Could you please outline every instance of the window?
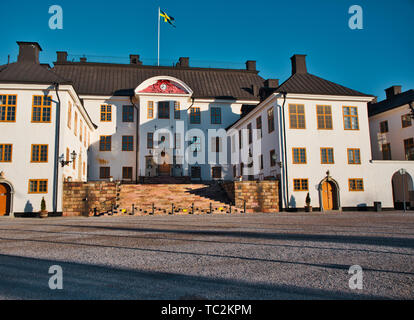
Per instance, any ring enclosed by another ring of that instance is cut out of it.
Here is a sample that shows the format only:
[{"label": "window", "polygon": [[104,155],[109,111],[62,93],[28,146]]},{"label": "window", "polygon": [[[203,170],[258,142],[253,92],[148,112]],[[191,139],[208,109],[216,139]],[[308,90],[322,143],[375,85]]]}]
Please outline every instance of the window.
[{"label": "window", "polygon": [[100,179],[108,179],[110,176],[110,167],[100,167]]},{"label": "window", "polygon": [[270,153],[270,166],[272,167],[276,165],[276,155],[275,150],[271,150]]},{"label": "window", "polygon": [[222,168],[218,166],[217,167],[213,167],[212,170],[212,175],[213,179],[221,179],[222,177]]},{"label": "window", "polygon": [[332,117],[331,106],[327,105],[317,105],[317,121],[318,129],[332,129]]},{"label": "window", "polygon": [[80,126],[79,131],[80,133],[79,138],[82,143],[83,133],[83,123],[81,119],[80,121]]},{"label": "window", "polygon": [[17,95],[0,95],[0,122],[15,122],[16,120],[16,107]]},{"label": "window", "polygon": [[123,106],[122,115],[122,121],[125,122],[134,122],[134,107],[130,105],[125,105]]},{"label": "window", "polygon": [[84,136],[85,134],[84,141],[84,146],[86,149],[87,145],[87,129],[85,124],[84,129]]},{"label": "window", "polygon": [[261,139],[262,135],[262,119],[260,115],[257,119],[256,117],[256,128],[258,131],[257,135],[258,134],[257,138],[260,139]]},{"label": "window", "polygon": [[414,160],[414,143],[413,138],[410,138],[405,140],[404,141],[405,159],[408,160]]},{"label": "window", "polygon": [[347,130],[358,130],[359,128],[358,115],[357,107],[344,106],[343,109],[344,125],[344,129]]},{"label": "window", "polygon": [[78,119],[78,115],[75,111],[74,122],[74,135],[77,136],[77,125]]},{"label": "window", "polygon": [[101,122],[111,122],[112,120],[112,106],[110,105],[101,105]]},{"label": "window", "polygon": [[152,149],[153,147],[153,132],[147,132],[147,149]]},{"label": "window", "polygon": [[133,151],[133,136],[122,136],[122,151]]},{"label": "window", "polygon": [[305,114],[304,105],[294,104],[290,104],[289,107],[289,116],[290,128],[293,129],[305,129],[306,127],[305,118]]},{"label": "window", "polygon": [[271,108],[267,111],[268,123],[268,133],[270,133],[274,131],[274,110],[275,109]]},{"label": "window", "polygon": [[38,122],[36,123],[47,122],[51,122],[51,104],[52,100],[50,96],[33,96],[32,109],[32,122]]},{"label": "window", "polygon": [[236,177],[237,175],[237,166],[235,165],[233,165],[233,177]]},{"label": "window", "polygon": [[191,178],[201,178],[201,167],[197,166],[192,166],[191,169]]},{"label": "window", "polygon": [[190,123],[193,124],[200,124],[201,122],[201,117],[200,108],[198,107],[192,107],[190,110]]},{"label": "window", "polygon": [[401,118],[402,124],[402,128],[410,127],[412,125],[411,118],[411,114],[404,114],[406,115],[402,115]]},{"label": "window", "polygon": [[201,150],[201,141],[200,137],[194,136],[190,142],[191,144],[191,151],[194,152],[200,152]]},{"label": "window", "polygon": [[294,191],[308,191],[309,187],[308,186],[308,179],[294,179],[293,182],[294,187]]},{"label": "window", "polygon": [[390,143],[385,143],[387,144],[382,144],[382,146],[381,147],[383,160],[391,160],[391,150]]},{"label": "window", "polygon": [[148,101],[147,106],[147,117],[148,119],[152,119],[154,116],[154,102],[152,101]]},{"label": "window", "polygon": [[67,126],[70,130],[71,129],[72,115],[72,104],[70,101],[68,104],[68,113]]},{"label": "window", "polygon": [[29,182],[29,193],[47,193],[48,191],[48,180],[46,179],[30,179]]},{"label": "window", "polygon": [[334,162],[334,153],[333,148],[321,148],[321,164],[333,164]]},{"label": "window", "polygon": [[364,179],[349,179],[349,191],[364,191],[363,180]]},{"label": "window", "polygon": [[221,108],[212,107],[211,110],[211,124],[221,124]]},{"label": "window", "polygon": [[211,140],[211,152],[221,152],[221,141],[220,137],[212,137]]},{"label": "window", "polygon": [[169,101],[160,101],[162,102],[158,102],[158,118],[161,119],[169,119],[170,117],[170,110]]},{"label": "window", "polygon": [[100,136],[100,151],[111,151],[111,136]]},{"label": "window", "polygon": [[180,119],[180,103],[179,101],[175,101],[174,104],[174,119]]},{"label": "window", "polygon": [[264,158],[263,160],[263,155],[260,155],[259,158],[259,162],[260,170],[263,170],[264,166],[264,161],[263,163]]},{"label": "window", "polygon": [[86,165],[84,161],[83,163],[83,176],[85,176],[86,172]]},{"label": "window", "polygon": [[361,164],[360,151],[360,149],[348,149],[348,164]]},{"label": "window", "polygon": [[236,149],[235,143],[236,137],[237,136],[233,135],[231,137],[231,145],[232,153],[234,153]]},{"label": "window", "polygon": [[239,132],[239,149],[242,149],[242,130],[239,130],[238,134]]},{"label": "window", "polygon": [[174,148],[176,149],[180,149],[181,147],[181,134],[179,133],[174,133]]},{"label": "window", "polygon": [[48,162],[48,145],[45,145],[33,144],[31,150],[31,162],[38,162],[36,163],[43,162]]},{"label": "window", "polygon": [[248,134],[248,143],[251,144],[252,142],[252,125],[250,122],[247,126]]},{"label": "window", "polygon": [[132,178],[132,167],[122,167],[122,179],[127,180],[131,180]]},{"label": "window", "polygon": [[11,162],[12,160],[12,145],[10,144],[0,144],[0,162]]},{"label": "window", "polygon": [[243,176],[244,172],[244,163],[242,163],[244,162],[240,163],[240,175]]},{"label": "window", "polygon": [[69,148],[66,148],[66,159],[64,160],[69,161],[70,161],[69,156],[70,158],[70,152]]},{"label": "window", "polygon": [[380,123],[380,131],[381,133],[385,133],[388,132],[388,121],[383,121],[381,122]]},{"label": "window", "polygon": [[293,148],[293,163],[296,164],[305,164],[307,163],[306,156],[306,148]]}]

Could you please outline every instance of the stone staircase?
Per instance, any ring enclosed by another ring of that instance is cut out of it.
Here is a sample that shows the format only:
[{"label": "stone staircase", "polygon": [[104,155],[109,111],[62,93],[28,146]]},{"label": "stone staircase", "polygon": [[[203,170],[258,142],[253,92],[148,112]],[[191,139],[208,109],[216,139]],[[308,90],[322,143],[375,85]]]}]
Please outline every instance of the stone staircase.
[{"label": "stone staircase", "polygon": [[178,214],[185,214],[232,213],[241,213],[243,209],[236,208],[232,205],[225,192],[219,184],[138,184],[137,185],[125,184],[120,186],[119,202],[118,203],[119,207],[118,212],[125,214]]},{"label": "stone staircase", "polygon": [[152,177],[142,177],[142,183],[147,184],[191,184],[191,180],[190,177],[186,176],[175,177],[171,176],[156,176]]}]

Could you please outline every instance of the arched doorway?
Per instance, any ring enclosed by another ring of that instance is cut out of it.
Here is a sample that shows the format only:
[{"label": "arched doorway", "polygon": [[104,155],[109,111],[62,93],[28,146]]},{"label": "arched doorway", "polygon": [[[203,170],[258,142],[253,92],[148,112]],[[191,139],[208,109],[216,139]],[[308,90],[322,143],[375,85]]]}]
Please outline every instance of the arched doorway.
[{"label": "arched doorway", "polygon": [[163,150],[160,154],[160,163],[158,167],[158,172],[160,176],[170,176],[171,174],[171,167],[169,154],[164,151]]},{"label": "arched doorway", "polygon": [[5,183],[0,183],[0,216],[2,216],[9,215],[11,211],[11,189],[9,185]]},{"label": "arched doorway", "polygon": [[392,186],[393,198],[394,208],[398,210],[404,210],[404,203],[405,201],[406,209],[410,209],[411,205],[411,197],[413,190],[413,180],[410,174],[403,170],[398,171],[393,174],[391,184],[392,182]]},{"label": "arched doorway", "polygon": [[328,176],[322,180],[319,185],[319,194],[321,211],[340,210],[340,206],[339,187],[337,182],[329,176]]}]

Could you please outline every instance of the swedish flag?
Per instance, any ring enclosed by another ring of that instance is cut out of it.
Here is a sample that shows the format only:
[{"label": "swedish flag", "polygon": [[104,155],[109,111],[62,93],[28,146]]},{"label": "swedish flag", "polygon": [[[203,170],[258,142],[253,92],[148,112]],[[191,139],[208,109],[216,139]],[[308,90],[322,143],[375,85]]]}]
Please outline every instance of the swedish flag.
[{"label": "swedish flag", "polygon": [[164,18],[164,22],[167,22],[174,27],[176,27],[173,22],[176,20],[171,16],[170,16],[166,13],[164,11],[160,10],[160,16]]}]

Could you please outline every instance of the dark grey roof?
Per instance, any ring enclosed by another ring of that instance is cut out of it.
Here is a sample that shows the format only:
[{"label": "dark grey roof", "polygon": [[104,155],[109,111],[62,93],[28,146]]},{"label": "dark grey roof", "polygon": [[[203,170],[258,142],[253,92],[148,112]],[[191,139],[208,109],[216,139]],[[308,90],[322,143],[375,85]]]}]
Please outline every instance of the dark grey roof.
[{"label": "dark grey roof", "polygon": [[414,101],[414,90],[412,89],[407,91],[406,91],[379,102],[377,103],[373,103],[368,105],[368,110],[369,116],[372,116],[398,107],[403,105],[408,104]]},{"label": "dark grey roof", "polygon": [[6,65],[0,66],[0,82],[21,83],[31,83],[52,84],[57,82],[61,84],[71,83],[69,81],[56,74],[45,66],[36,63],[26,62],[17,62]]},{"label": "dark grey roof", "polygon": [[289,93],[310,94],[330,95],[349,96],[372,96],[351,89],[308,73],[295,73],[277,88],[274,92],[285,92]]},{"label": "dark grey roof", "polygon": [[132,96],[135,88],[144,81],[155,76],[169,76],[177,78],[185,82],[193,91],[193,97],[198,98],[214,98],[231,99],[258,100],[259,98],[253,95],[252,85],[263,87],[264,79],[259,76],[257,71],[253,71],[233,69],[224,69],[172,67],[162,67],[139,65],[107,64],[103,63],[55,62],[54,71],[61,76],[72,81],[75,88],[79,94],[98,95],[123,95]]},{"label": "dark grey roof", "polygon": [[[329,95],[350,96],[363,96],[370,97],[373,95],[368,95],[348,88],[308,73],[295,73],[278,87],[278,88],[271,90],[264,88],[266,92],[262,92],[262,100],[264,100],[273,93],[280,93],[284,92],[288,93],[309,94]],[[260,104],[249,111],[239,119],[225,129],[227,130],[240,121],[249,113],[253,111],[256,108],[260,106]]]}]

